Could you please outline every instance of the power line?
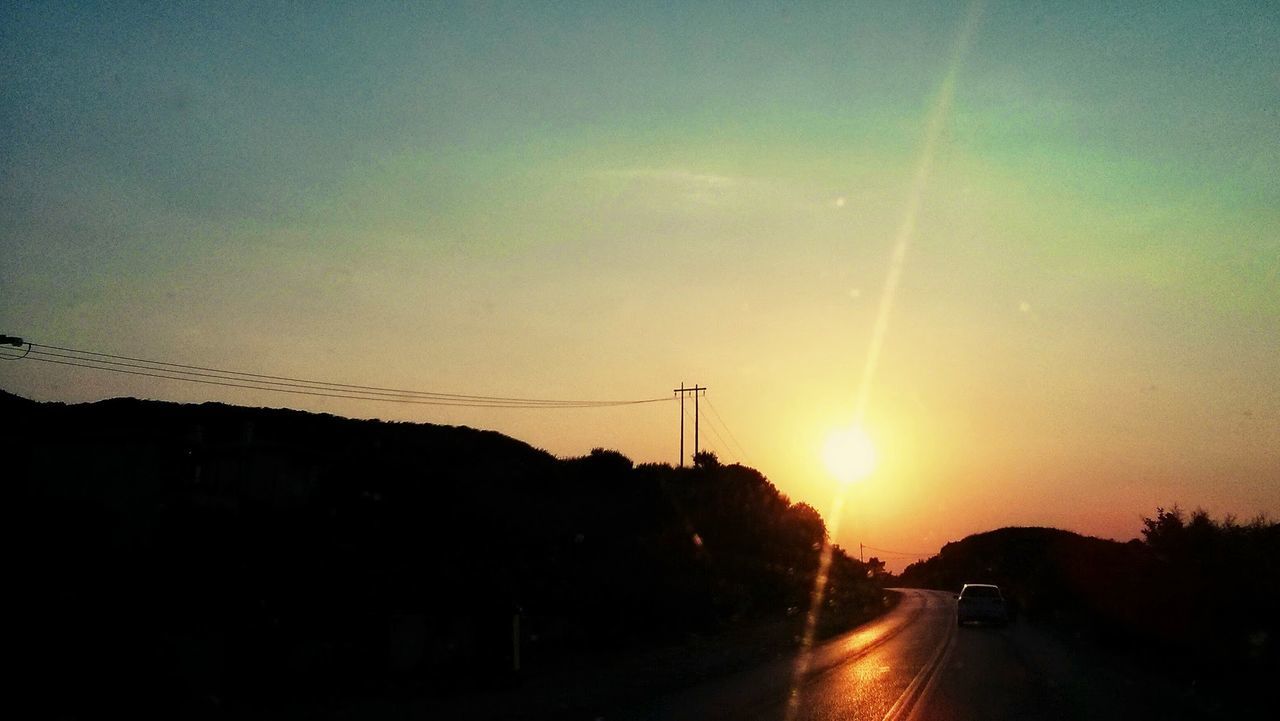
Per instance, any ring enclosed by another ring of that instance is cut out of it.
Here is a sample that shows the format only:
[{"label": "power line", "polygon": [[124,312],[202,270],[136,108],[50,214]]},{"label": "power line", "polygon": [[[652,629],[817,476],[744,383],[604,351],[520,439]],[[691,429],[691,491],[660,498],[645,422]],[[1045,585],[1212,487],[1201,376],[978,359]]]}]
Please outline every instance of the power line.
[{"label": "power line", "polygon": [[634,405],[670,401],[668,397],[628,400],[577,400],[507,397],[409,390],[311,380],[300,378],[235,371],[213,367],[182,364],[27,342],[5,336],[6,341],[16,340],[15,347],[27,346],[23,356],[0,351],[0,358],[7,360],[27,360],[169,380],[312,396],[425,405],[483,408],[589,408]]},{"label": "power line", "polygon": [[936,555],[937,552],[921,553],[898,551],[879,548],[865,544],[859,544],[862,548],[875,551],[882,553],[904,556],[921,557],[926,557]]},{"label": "power line", "polygon": [[[509,409],[548,408],[579,409],[647,404],[673,400],[667,397],[620,400],[549,399],[437,392],[315,380],[292,376],[275,375],[158,360],[26,341],[17,337],[0,336],[0,345],[14,346],[12,350],[0,347],[0,359],[9,361],[26,360],[148,378],[316,397],[449,407]],[[684,392],[691,392],[696,396],[692,418],[682,403],[682,416],[692,421],[696,430],[699,418],[706,418],[720,450],[749,461],[748,455],[709,398],[707,404],[732,444],[717,429],[711,417],[701,411],[696,401],[703,388],[696,386],[679,389],[683,401]],[[18,348],[24,348],[22,354],[16,355]]]},{"label": "power line", "polygon": [[30,348],[42,348],[85,356],[135,362],[185,371],[207,371],[228,376],[238,376],[258,382],[280,381],[301,383],[308,387],[326,387],[334,389],[344,389],[364,393],[387,393],[406,396],[422,396],[447,399],[549,404],[625,404],[633,401],[607,400],[574,400],[527,398],[474,395],[402,389],[322,381],[285,376],[271,375],[168,362],[36,343],[27,343]]},{"label": "power line", "polygon": [[713,414],[725,431],[728,436],[733,442],[741,458],[749,463],[752,463],[751,459],[743,446],[736,438],[708,396],[706,399],[707,403]]},{"label": "power line", "polygon": [[719,442],[718,446],[721,450],[729,453],[733,453],[733,451],[716,429],[704,412],[702,412],[702,416],[708,420],[708,427]]},{"label": "power line", "polygon": [[[246,389],[271,391],[292,394],[355,400],[376,401],[421,405],[480,408],[519,409],[561,409],[610,407],[600,404],[570,405],[566,404],[546,405],[511,404],[476,402],[453,402],[445,400],[437,400],[368,396],[355,394],[329,393],[316,391],[255,385],[248,383],[236,383],[157,373],[94,365],[90,363],[79,363],[32,356],[29,360],[112,372],[130,375]],[[619,405],[667,401],[672,399],[659,398],[654,400],[634,401],[609,405]]]},{"label": "power line", "polygon": [[[282,381],[254,380],[231,371],[211,373],[171,369],[162,364],[130,363],[29,349],[29,352],[37,356],[93,363],[92,367],[104,370],[118,370],[114,368],[103,368],[101,364],[119,367],[179,374],[182,379],[195,381],[195,377],[211,378],[226,381],[242,381],[253,383],[252,387],[271,390],[282,390],[286,388],[298,388],[310,390],[330,391],[361,396],[386,396],[380,400],[393,400],[398,399],[455,401],[485,405],[497,404],[501,407],[509,407],[522,399],[475,396],[464,396],[456,394],[436,394],[425,392],[371,390],[367,391],[345,390],[357,387],[346,384],[333,384],[302,382],[294,383]],[[520,403],[520,407],[588,407],[634,403],[634,401],[529,401]],[[283,388],[265,388],[265,386],[280,386]],[[179,376],[164,376],[174,378]]]}]

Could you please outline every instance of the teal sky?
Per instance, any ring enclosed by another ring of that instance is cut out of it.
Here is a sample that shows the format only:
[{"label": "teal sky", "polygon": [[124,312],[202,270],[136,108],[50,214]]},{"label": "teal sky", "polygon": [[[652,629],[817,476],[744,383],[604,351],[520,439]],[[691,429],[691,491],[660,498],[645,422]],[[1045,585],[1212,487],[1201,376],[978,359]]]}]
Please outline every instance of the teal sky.
[{"label": "teal sky", "polygon": [[[833,487],[816,456],[826,432],[848,419],[925,131],[968,9],[959,3],[555,3],[438,4],[6,3],[0,11],[0,331],[42,342],[178,361],[349,382],[496,395],[622,398],[661,396],[680,382],[701,382],[754,463],[791,496],[826,508]],[[876,473],[855,491],[839,542],[924,550],[994,525],[1041,523],[1127,539],[1156,505],[1203,505],[1216,512],[1280,514],[1280,5],[1204,2],[1150,4],[986,2],[962,63],[903,270],[867,415],[881,461]],[[675,461],[678,410],[671,406],[566,412],[424,409],[190,386],[20,362],[0,365],[0,387],[43,400],[81,401],[116,395],[260,404],[495,428],[565,456],[609,445],[639,460]]]}]

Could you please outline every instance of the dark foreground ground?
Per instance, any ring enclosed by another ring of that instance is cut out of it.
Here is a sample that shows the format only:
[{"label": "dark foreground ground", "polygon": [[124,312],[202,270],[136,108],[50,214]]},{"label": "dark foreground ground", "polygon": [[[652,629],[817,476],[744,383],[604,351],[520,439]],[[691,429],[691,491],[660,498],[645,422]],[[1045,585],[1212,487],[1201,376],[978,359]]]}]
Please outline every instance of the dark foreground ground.
[{"label": "dark foreground ground", "polygon": [[[800,614],[777,622],[757,624],[713,636],[691,636],[683,643],[655,645],[641,649],[574,659],[539,668],[526,668],[517,677],[483,690],[458,690],[452,693],[413,688],[361,697],[316,698],[312,702],[230,711],[207,707],[199,713],[210,718],[428,719],[525,720],[562,719],[566,721],[623,718],[649,707],[657,699],[676,697],[758,669],[789,665],[797,657],[804,624]],[[881,609],[855,616],[825,619],[818,627],[820,645],[875,624],[880,616],[892,613],[902,595],[886,591]]]},{"label": "dark foreground ground", "polygon": [[876,618],[817,643],[809,653],[801,653],[787,634],[796,627],[785,624],[757,628],[714,641],[702,640],[579,666],[565,666],[526,676],[519,685],[482,694],[355,701],[326,708],[293,709],[289,716],[324,718],[503,719],[617,719],[623,721],[659,721],[671,719],[722,719],[726,721],[894,721],[914,718],[945,721],[1020,719],[1034,721],[1265,718],[1260,709],[1227,704],[1088,642],[1021,619],[1004,626],[955,626],[953,593],[904,588],[889,595],[898,601]]}]

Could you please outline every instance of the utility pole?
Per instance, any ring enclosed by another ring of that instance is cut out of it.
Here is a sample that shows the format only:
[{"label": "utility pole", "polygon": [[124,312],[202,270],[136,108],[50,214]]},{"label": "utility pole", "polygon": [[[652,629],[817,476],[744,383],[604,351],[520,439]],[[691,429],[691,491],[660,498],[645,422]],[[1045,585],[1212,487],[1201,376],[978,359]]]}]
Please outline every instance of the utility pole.
[{"label": "utility pole", "polygon": [[684,439],[685,435],[684,428],[684,400],[685,396],[684,391],[684,383],[682,380],[680,388],[677,392],[680,394],[680,441],[679,466],[683,468],[684,462]]},{"label": "utility pole", "polygon": [[859,557],[860,563],[865,561],[863,561],[864,544],[860,542],[859,547],[860,545],[860,552]]},{"label": "utility pole", "polygon": [[695,402],[695,439],[694,456],[696,456],[700,449],[699,438],[699,432],[700,420],[698,400],[700,393],[705,395],[706,387],[700,387],[696,385],[693,389]]},{"label": "utility pole", "polygon": [[692,393],[695,400],[695,450],[694,455],[698,454],[699,442],[699,432],[698,399],[700,392],[705,392],[707,388],[696,385],[687,389],[682,381],[679,389],[673,389],[673,393],[679,393],[681,401],[680,428],[680,466],[684,467],[684,439],[685,435],[684,422],[684,400],[687,393]]}]

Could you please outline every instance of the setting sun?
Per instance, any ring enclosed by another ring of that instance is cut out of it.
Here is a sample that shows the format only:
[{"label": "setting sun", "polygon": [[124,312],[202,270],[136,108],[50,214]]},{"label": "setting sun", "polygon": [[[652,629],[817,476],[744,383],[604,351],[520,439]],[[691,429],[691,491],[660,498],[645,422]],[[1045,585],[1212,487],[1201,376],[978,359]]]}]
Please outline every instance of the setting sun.
[{"label": "setting sun", "polygon": [[843,483],[850,483],[863,479],[871,473],[875,465],[875,450],[871,440],[862,428],[854,426],[835,430],[828,436],[823,448],[822,457],[829,472]]}]

